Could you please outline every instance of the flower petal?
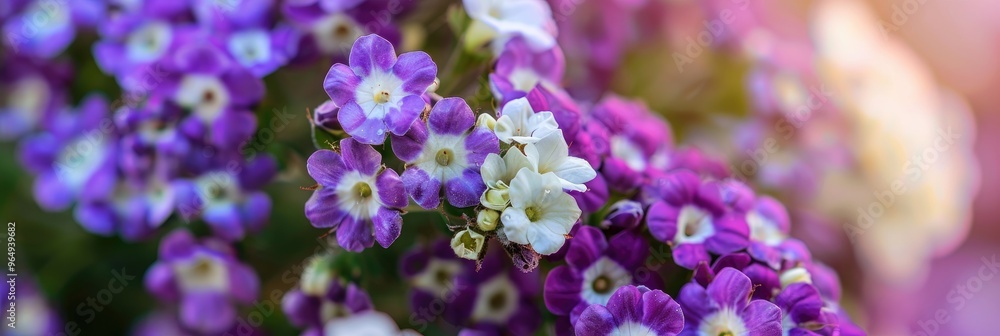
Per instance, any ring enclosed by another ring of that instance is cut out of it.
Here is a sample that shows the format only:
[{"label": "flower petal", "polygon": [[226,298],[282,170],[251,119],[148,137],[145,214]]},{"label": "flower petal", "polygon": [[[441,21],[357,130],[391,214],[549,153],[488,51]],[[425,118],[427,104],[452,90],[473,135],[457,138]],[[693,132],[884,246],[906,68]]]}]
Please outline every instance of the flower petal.
[{"label": "flower petal", "polygon": [[430,113],[428,123],[432,132],[439,134],[445,134],[458,135],[466,133],[475,123],[475,117],[471,109],[465,100],[460,98],[451,97],[445,98],[436,103]]},{"label": "flower petal", "polygon": [[[405,170],[401,177],[403,185],[408,195],[413,198],[415,202],[423,208],[428,209],[436,209],[440,204],[441,181],[428,175],[425,171],[414,166]],[[479,200],[477,195],[476,202]]]},{"label": "flower petal", "polygon": [[382,119],[370,118],[355,101],[351,100],[342,107],[337,117],[345,132],[354,137],[357,141],[368,144],[381,144],[385,141],[386,125]]},{"label": "flower petal", "polygon": [[422,95],[430,85],[433,84],[437,74],[437,67],[429,55],[422,51],[413,51],[400,55],[391,71],[403,82],[403,90],[408,93],[415,95]]},{"label": "flower petal", "polygon": [[324,80],[323,87],[333,102],[339,106],[343,106],[349,102],[355,100],[355,92],[361,80],[354,72],[351,68],[346,65],[338,63],[333,65],[328,72]]},{"label": "flower petal", "polygon": [[358,38],[355,42],[350,53],[349,58],[350,67],[354,73],[361,77],[366,77],[375,72],[389,73],[397,60],[396,54],[392,44],[385,39],[375,34],[371,34]]},{"label": "flower petal", "polygon": [[383,172],[378,175],[376,182],[376,186],[378,190],[379,201],[386,206],[399,209],[406,207],[408,203],[403,182],[395,171],[387,167]]},{"label": "flower petal", "polygon": [[462,174],[462,176],[453,178],[445,182],[445,193],[449,203],[456,207],[463,208],[475,206],[480,203],[480,196],[485,192],[486,188],[479,173],[476,169],[466,169]]},{"label": "flower petal", "polygon": [[387,248],[400,236],[402,223],[403,224],[400,211],[386,208],[380,208],[373,219],[376,240],[383,248]]},{"label": "flower petal", "polygon": [[347,138],[340,141],[340,148],[343,161],[346,166],[359,172],[363,175],[371,176],[375,174],[381,166],[382,157],[380,153],[371,146],[357,141],[351,138]]},{"label": "flower petal", "polygon": [[394,109],[387,114],[385,121],[386,126],[391,133],[397,135],[402,135],[409,131],[412,126],[424,110],[426,103],[419,95],[410,95],[402,99],[398,109]]}]

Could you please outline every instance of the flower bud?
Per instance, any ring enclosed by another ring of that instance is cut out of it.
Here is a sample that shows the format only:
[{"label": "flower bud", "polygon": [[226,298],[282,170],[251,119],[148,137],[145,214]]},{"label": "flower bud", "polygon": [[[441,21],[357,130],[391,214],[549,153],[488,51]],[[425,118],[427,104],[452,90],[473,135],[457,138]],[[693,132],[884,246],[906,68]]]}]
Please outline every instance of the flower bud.
[{"label": "flower bud", "polygon": [[496,211],[488,209],[484,209],[478,213],[477,219],[477,225],[480,230],[487,231],[493,231],[496,227],[499,221],[500,213]]},{"label": "flower bud", "polygon": [[487,208],[500,211],[506,208],[509,203],[509,189],[505,187],[499,187],[495,188],[488,188],[481,198],[481,203]]},{"label": "flower bud", "polygon": [[612,205],[608,213],[600,224],[602,228],[630,229],[639,225],[643,217],[644,213],[641,203],[629,200],[620,200]]},{"label": "flower bud", "polygon": [[328,100],[315,109],[313,118],[316,125],[331,131],[340,131],[342,128],[338,120],[338,116],[340,108],[338,105],[331,100]]},{"label": "flower bud", "polygon": [[811,275],[807,270],[801,267],[796,267],[787,270],[781,273],[780,277],[780,281],[782,288],[784,288],[792,284],[797,283],[812,283]]},{"label": "flower bud", "polygon": [[478,116],[476,123],[476,127],[485,127],[493,130],[496,124],[496,119],[488,113],[483,113]]},{"label": "flower bud", "polygon": [[453,238],[450,244],[457,256],[464,259],[477,260],[480,252],[481,252],[485,241],[485,236],[475,231],[469,229],[458,232]]}]

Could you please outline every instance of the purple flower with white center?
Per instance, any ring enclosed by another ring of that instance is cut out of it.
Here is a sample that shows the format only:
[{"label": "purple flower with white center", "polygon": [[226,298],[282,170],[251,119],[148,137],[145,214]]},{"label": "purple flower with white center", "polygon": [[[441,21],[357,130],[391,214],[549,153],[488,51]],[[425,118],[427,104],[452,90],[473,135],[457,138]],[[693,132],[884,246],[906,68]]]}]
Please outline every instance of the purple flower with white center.
[{"label": "purple flower with white center", "polygon": [[482,268],[476,271],[473,263],[455,280],[454,298],[444,309],[444,319],[455,326],[464,326],[492,334],[530,335],[541,325],[542,319],[541,313],[535,303],[541,287],[538,269],[525,273],[513,266],[501,251],[501,246],[493,245],[482,264]]},{"label": "purple flower with white center", "polygon": [[282,308],[292,324],[306,329],[302,335],[321,335],[325,324],[330,322],[370,311],[374,308],[367,293],[356,285],[338,276],[335,267],[337,260],[332,254],[320,254],[310,258],[301,275],[298,286],[283,297]]},{"label": "purple flower with white center", "polygon": [[494,72],[489,75],[491,88],[494,94],[503,103],[526,96],[530,92],[538,85],[560,90],[559,83],[562,79],[565,68],[565,58],[557,45],[547,50],[540,52],[533,51],[522,37],[515,37],[508,42],[498,58]]},{"label": "purple flower with white center", "polygon": [[95,234],[106,235],[118,234],[127,241],[134,241],[147,238],[160,226],[164,223],[174,211],[176,199],[175,184],[171,183],[158,174],[153,174],[148,180],[142,183],[135,183],[123,180],[117,182],[112,193],[103,198],[83,199],[74,210],[74,218],[88,231]]},{"label": "purple flower with white center", "polygon": [[604,159],[602,171],[611,186],[617,190],[628,191],[638,187],[651,171],[667,169],[667,154],[672,146],[671,131],[666,122],[648,110],[642,103],[627,100],[617,96],[608,96],[591,110],[591,116],[602,123],[610,133],[609,142],[610,156]]},{"label": "purple flower with white center", "polygon": [[803,283],[795,283],[786,287],[775,297],[774,302],[782,311],[783,316],[782,321],[783,335],[806,336],[821,336],[839,335],[839,331],[836,325],[837,321],[835,313],[823,310],[824,302],[819,293],[811,284]]},{"label": "purple flower with white center", "polygon": [[373,147],[361,143],[351,138],[340,141],[340,153],[330,150],[319,150],[311,155],[307,163],[308,173],[318,182],[318,188],[306,204],[305,209],[306,216],[315,227],[336,230],[337,243],[348,251],[358,252],[372,246],[376,240],[383,247],[388,247],[400,235],[402,223],[401,209],[407,206],[407,199],[404,186],[397,173],[391,169],[381,167],[382,157]]},{"label": "purple flower with white center", "polygon": [[577,322],[579,315],[592,304],[606,305],[616,290],[628,285],[644,285],[656,288],[661,286],[659,276],[642,273],[643,280],[636,276],[636,270],[641,267],[648,254],[648,244],[642,236],[633,231],[624,231],[607,240],[599,228],[588,226],[581,226],[574,234],[565,257],[567,264],[558,266],[550,271],[545,281],[544,296],[546,307],[553,313],[560,316],[568,317],[571,324]]},{"label": "purple flower with white center", "polygon": [[393,22],[399,15],[405,15],[416,2],[412,1],[382,0],[353,0],[343,1],[337,0],[329,1],[306,0],[302,1],[285,1],[282,6],[283,11],[288,20],[292,24],[304,35],[309,36],[301,40],[296,62],[311,62],[319,59],[321,55],[331,56],[338,61],[348,54],[356,40],[364,35],[375,34],[398,46],[402,38],[399,29]]},{"label": "purple flower with white center", "polygon": [[653,237],[672,246],[674,260],[678,265],[693,270],[699,262],[707,262],[711,260],[709,252],[722,255],[742,250],[749,245],[749,229],[744,219],[744,214],[727,210],[722,202],[718,185],[711,183],[703,183],[697,175],[688,171],[678,171],[666,175],[656,180],[655,184],[647,187],[643,192],[653,201],[646,213],[646,223]]},{"label": "purple flower with white center", "polygon": [[112,6],[117,6],[120,10],[111,14],[106,22],[99,27],[101,39],[94,44],[93,51],[96,62],[104,72],[115,76],[122,87],[128,92],[149,92],[161,85],[165,79],[159,62],[166,59],[177,49],[188,42],[186,36],[193,34],[200,29],[195,24],[179,23],[178,19],[187,15],[189,8],[189,1],[157,0],[148,1],[113,1]]},{"label": "purple flower with white center", "polygon": [[412,288],[410,300],[413,313],[418,315],[423,321],[431,322],[437,319],[440,313],[431,309],[437,300],[442,300],[446,302],[456,294],[459,288],[454,285],[457,277],[468,270],[476,269],[473,261],[458,258],[447,240],[440,240],[428,246],[417,248],[403,256],[400,262],[400,272]]},{"label": "purple flower with white center", "polygon": [[244,67],[257,77],[263,77],[269,74],[288,63],[297,52],[299,33],[290,27],[283,25],[278,25],[272,30],[261,28],[250,28],[233,31],[227,34],[225,42],[225,48],[229,55],[235,62]]},{"label": "purple flower with white center", "polygon": [[733,268],[724,268],[706,288],[695,282],[686,284],[681,290],[679,300],[684,312],[685,323],[683,335],[728,335],[773,336],[782,334],[781,309],[774,304],[765,300],[751,300],[751,294],[753,290],[751,281],[747,276]]},{"label": "purple flower with white center", "polygon": [[630,286],[622,286],[611,296],[606,304],[592,304],[581,313],[580,317],[574,325],[575,335],[584,336],[641,335],[676,336],[685,328],[685,316],[680,305],[667,294],[659,290],[651,290],[644,286]]},{"label": "purple flower with white center", "polygon": [[796,239],[789,237],[790,227],[787,211],[781,203],[770,197],[764,196],[757,199],[752,209],[746,213],[746,220],[750,229],[750,245],[748,249],[749,254],[756,259],[766,263],[773,268],[779,268],[782,262],[786,260],[793,261],[806,261],[810,260],[810,254],[804,243]]},{"label": "purple flower with white center", "polygon": [[275,0],[205,0],[200,1],[191,1],[191,9],[197,21],[202,24],[208,26],[213,26],[224,25],[236,28],[264,27],[270,24],[271,11],[274,10]]},{"label": "purple flower with white center", "polygon": [[397,58],[394,48],[387,40],[376,35],[369,35],[359,38],[355,43],[350,54],[350,66],[338,63],[331,67],[324,81],[324,88],[332,100],[341,107],[338,118],[345,131],[363,144],[382,144],[385,140],[387,131],[395,135],[404,135],[411,127],[427,104],[421,96],[434,81],[438,68],[427,53],[420,51],[404,53]]},{"label": "purple flower with white center", "polygon": [[30,58],[23,55],[11,53],[0,56],[0,62],[7,65],[0,70],[0,82],[5,88],[4,92],[0,92],[0,98],[5,102],[0,108],[0,140],[7,140],[17,138],[43,126],[42,121],[49,120],[61,109],[67,104],[68,97],[65,93],[72,71],[68,63]]},{"label": "purple flower with white center", "polygon": [[5,324],[6,329],[4,335],[17,336],[49,335],[61,333],[65,331],[58,314],[46,300],[43,294],[39,289],[34,278],[26,274],[24,270],[19,270],[20,275],[14,283],[5,281],[0,289],[5,293],[11,294],[0,296],[0,304],[6,310],[15,309],[5,314],[16,314],[16,323],[13,327],[7,326],[13,321],[7,320]]},{"label": "purple flower with white center", "polygon": [[475,114],[462,98],[445,98],[436,103],[430,112],[426,123],[416,122],[404,136],[392,136],[392,151],[408,165],[401,177],[407,193],[423,208],[430,209],[438,207],[443,192],[450,205],[461,208],[470,207],[480,204],[480,197],[487,188],[479,171],[487,155],[499,153],[499,140],[489,128],[475,126]]},{"label": "purple flower with white center", "polygon": [[3,27],[5,34],[4,39],[10,51],[40,58],[52,58],[64,50],[73,40],[76,34],[77,25],[87,25],[96,23],[102,15],[102,1],[92,0],[66,1],[54,1],[36,0],[26,4],[20,13],[7,19]]},{"label": "purple flower with white center", "polygon": [[766,265],[755,261],[747,254],[742,252],[720,256],[710,268],[707,263],[701,263],[694,269],[693,280],[703,286],[708,286],[713,280],[719,272],[726,268],[733,268],[745,274],[751,281],[755,287],[753,294],[753,299],[771,300],[781,288],[781,282],[778,272]]},{"label": "purple flower with white center", "polygon": [[27,138],[20,144],[19,155],[23,165],[37,174],[34,186],[35,198],[43,209],[53,211],[65,209],[78,199],[102,198],[113,190],[116,177],[115,173],[116,141],[117,131],[108,115],[108,107],[105,98],[96,95],[87,97],[76,110],[64,110],[46,123],[46,127],[49,131]]},{"label": "purple flower with white center", "polygon": [[185,328],[202,333],[218,333],[229,329],[236,322],[237,312],[234,306],[239,303],[250,304],[256,299],[259,288],[259,282],[252,268],[240,262],[231,248],[220,241],[208,239],[199,242],[186,230],[177,230],[164,238],[161,242],[159,250],[159,260],[152,265],[144,277],[145,285],[148,291],[161,300],[172,302],[179,302],[179,314],[181,323]]},{"label": "purple flower with white center", "polygon": [[263,227],[270,215],[271,202],[267,194],[259,190],[276,174],[276,164],[270,157],[260,156],[255,160],[233,169],[208,172],[191,181],[178,183],[178,209],[181,215],[189,219],[199,215],[212,229],[216,236],[230,241],[242,239],[246,234],[258,231]]},{"label": "purple flower with white center", "polygon": [[686,148],[678,148],[670,152],[666,157],[667,165],[664,171],[670,171],[678,169],[686,169],[697,173],[700,175],[717,179],[725,179],[732,176],[726,166],[724,162],[710,156],[697,148],[691,147]]}]

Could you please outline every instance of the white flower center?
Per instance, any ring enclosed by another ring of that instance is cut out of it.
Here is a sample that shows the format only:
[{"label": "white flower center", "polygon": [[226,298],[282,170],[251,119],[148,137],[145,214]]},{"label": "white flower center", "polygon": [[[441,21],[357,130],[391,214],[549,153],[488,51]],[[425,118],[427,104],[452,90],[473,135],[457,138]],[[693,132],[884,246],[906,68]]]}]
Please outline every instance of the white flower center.
[{"label": "white flower center", "polygon": [[606,305],[614,292],[621,287],[632,283],[632,276],[622,267],[618,263],[605,256],[599,259],[583,272],[583,286],[581,295],[586,302],[590,304],[597,304]]},{"label": "white flower center", "polygon": [[437,178],[443,182],[457,177],[461,177],[464,170],[468,167],[467,158],[467,152],[464,146],[465,136],[446,135],[430,133],[419,157],[414,161],[414,165],[426,172],[433,178]]},{"label": "white flower center", "polygon": [[214,206],[238,201],[243,196],[238,184],[237,177],[229,173],[223,172],[214,172],[201,176],[195,183],[198,189],[199,195],[204,202],[203,206],[206,208]]},{"label": "white flower center", "polygon": [[95,130],[81,136],[62,149],[56,162],[57,175],[62,183],[67,186],[70,190],[79,191],[100,167],[108,155],[107,150],[107,137]]},{"label": "white flower center", "polygon": [[316,23],[312,28],[313,35],[318,46],[321,51],[326,54],[347,54],[350,50],[355,40],[363,35],[362,27],[358,23],[348,16],[343,13],[336,13],[327,16]]},{"label": "white flower center", "polygon": [[610,336],[656,336],[657,334],[651,329],[645,326],[640,323],[632,321],[628,321],[623,323],[617,327],[608,334]]},{"label": "white flower center", "polygon": [[432,258],[423,272],[416,275],[411,281],[413,286],[434,294],[436,297],[441,298],[445,297],[449,291],[453,289],[453,283],[454,277],[458,274],[461,269],[461,265],[457,262]]},{"label": "white flower center", "polygon": [[233,34],[227,44],[230,52],[239,63],[245,66],[253,66],[268,61],[271,57],[270,38],[265,30],[251,30]]},{"label": "white flower center", "polygon": [[539,75],[530,69],[517,68],[510,74],[509,79],[516,90],[524,92],[530,92],[541,80]]},{"label": "white flower center", "polygon": [[170,45],[172,40],[172,31],[169,24],[161,21],[153,21],[144,25],[130,34],[127,38],[126,43],[126,54],[129,59],[136,62],[151,62],[161,57],[166,51]]},{"label": "white flower center", "polygon": [[27,25],[26,31],[32,30],[36,33],[26,37],[35,37],[43,39],[72,24],[70,18],[69,10],[67,7],[68,3],[59,2],[33,1],[21,18],[23,24]]},{"label": "white flower center", "polygon": [[748,331],[742,318],[736,314],[733,310],[725,308],[705,318],[700,325],[699,330],[699,335],[724,336],[732,336],[745,335]]},{"label": "white flower center", "polygon": [[363,176],[360,172],[352,171],[344,174],[336,188],[336,193],[338,197],[338,202],[337,206],[343,211],[347,211],[353,218],[363,220],[372,218],[382,206],[377,196],[377,186],[375,182],[375,176]]},{"label": "white flower center", "polygon": [[477,322],[482,321],[491,322],[501,325],[505,325],[518,307],[520,298],[519,293],[505,273],[503,273],[480,285],[474,307],[473,306],[472,320]]},{"label": "white flower center", "polygon": [[321,321],[325,323],[335,319],[347,317],[352,315],[351,309],[342,304],[335,303],[325,300],[324,300],[320,308]]},{"label": "white flower center", "polygon": [[625,162],[627,166],[635,171],[644,171],[647,166],[647,161],[642,149],[626,138],[621,136],[612,136],[610,140],[611,146],[611,154]]},{"label": "white flower center", "polygon": [[194,75],[186,75],[181,81],[179,89],[175,96],[175,100],[182,106],[190,109],[201,119],[206,123],[210,123],[219,117],[228,104],[230,99],[229,94],[224,85],[216,76]]},{"label": "white flower center", "polygon": [[191,260],[177,263],[174,267],[180,286],[184,292],[199,291],[205,290],[214,291],[222,291],[228,289],[228,271],[223,263],[218,257],[204,253],[197,253]]},{"label": "white flower center", "polygon": [[362,79],[356,90],[355,97],[356,101],[369,118],[383,119],[389,111],[391,106],[398,106],[400,101],[405,95],[403,88],[403,81],[393,74],[381,72],[373,68],[373,72],[368,76]]},{"label": "white flower center", "polygon": [[776,246],[782,243],[786,237],[777,226],[777,225],[763,216],[757,211],[751,211],[746,215],[746,219],[750,227],[751,240],[762,242],[770,246]]},{"label": "white flower center", "polygon": [[701,243],[714,234],[714,228],[712,222],[712,216],[707,212],[693,205],[686,205],[681,208],[677,221],[677,232],[674,239],[676,243]]},{"label": "white flower center", "polygon": [[24,120],[34,125],[42,114],[42,110],[48,101],[49,93],[49,87],[46,81],[42,78],[38,76],[32,76],[17,81],[5,97],[4,105],[11,109]]}]

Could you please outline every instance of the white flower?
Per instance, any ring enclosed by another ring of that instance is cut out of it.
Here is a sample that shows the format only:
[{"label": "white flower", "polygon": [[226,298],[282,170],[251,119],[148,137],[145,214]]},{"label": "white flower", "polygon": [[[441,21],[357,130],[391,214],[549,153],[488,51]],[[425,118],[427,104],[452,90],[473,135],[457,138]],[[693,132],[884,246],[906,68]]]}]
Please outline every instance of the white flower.
[{"label": "white flower", "polygon": [[553,173],[540,174],[530,169],[522,168],[511,182],[509,194],[511,206],[503,211],[502,220],[504,233],[510,241],[521,244],[530,244],[534,250],[540,254],[547,255],[558,251],[565,241],[565,236],[580,217],[582,212],[578,206],[574,198],[564,192],[559,178]]},{"label": "white flower", "polygon": [[526,98],[520,98],[509,102],[501,109],[501,116],[497,121],[494,130],[499,139],[505,143],[511,143],[512,141],[523,144],[534,143],[551,134],[557,131],[559,127],[552,113],[548,111],[536,112],[531,107]]},{"label": "white flower", "polygon": [[569,156],[568,146],[561,131],[556,131],[533,144],[526,145],[524,150],[529,161],[537,163],[537,172],[541,174],[552,172],[560,179],[563,189],[585,192],[588,188],[583,184],[596,178],[596,172],[588,162],[580,158]]},{"label": "white flower", "polygon": [[555,46],[557,30],[550,6],[543,0],[464,0],[463,3],[467,13],[474,20],[466,34],[466,45],[471,48],[477,47],[492,39],[494,52],[499,53],[508,40],[516,36],[522,36],[533,49],[540,51],[546,50]]},{"label": "white flower", "polygon": [[531,161],[521,152],[514,147],[506,152],[503,158],[496,154],[492,153],[488,155],[481,167],[481,174],[486,185],[487,189],[481,197],[481,203],[486,207],[494,210],[501,211],[505,209],[509,202],[509,185],[519,170],[523,168],[536,169],[537,164]]},{"label": "white flower", "polygon": [[387,314],[380,312],[371,310],[366,312],[359,313],[348,317],[335,319],[326,323],[323,334],[328,336],[351,335],[382,336],[415,335],[420,335],[412,330],[407,330],[401,331],[396,323]]}]

